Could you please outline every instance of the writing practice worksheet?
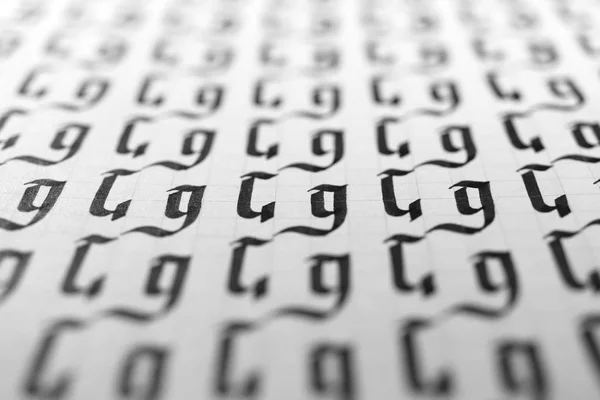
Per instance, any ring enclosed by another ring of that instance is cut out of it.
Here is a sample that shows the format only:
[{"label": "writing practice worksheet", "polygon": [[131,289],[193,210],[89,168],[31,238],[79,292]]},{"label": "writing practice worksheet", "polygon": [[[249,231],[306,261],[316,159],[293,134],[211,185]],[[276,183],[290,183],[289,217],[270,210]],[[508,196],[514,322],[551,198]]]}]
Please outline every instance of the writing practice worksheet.
[{"label": "writing practice worksheet", "polygon": [[1,0],[0,5],[0,400],[435,400],[600,400],[600,0]]}]

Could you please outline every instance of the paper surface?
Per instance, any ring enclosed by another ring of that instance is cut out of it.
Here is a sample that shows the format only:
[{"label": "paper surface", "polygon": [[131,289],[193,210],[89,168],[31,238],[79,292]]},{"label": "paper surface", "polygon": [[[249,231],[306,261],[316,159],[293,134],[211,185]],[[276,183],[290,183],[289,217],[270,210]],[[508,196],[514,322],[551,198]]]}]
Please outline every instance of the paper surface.
[{"label": "paper surface", "polygon": [[0,399],[368,399],[567,399],[592,400],[600,397],[600,115],[600,4],[596,1],[489,0],[357,1],[3,0],[0,13]]}]

